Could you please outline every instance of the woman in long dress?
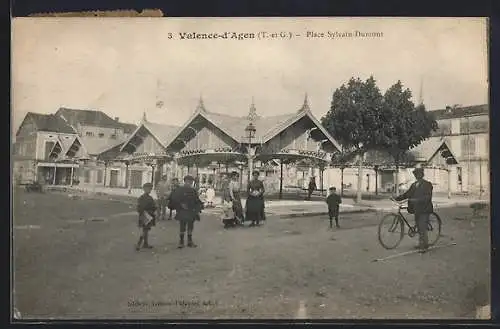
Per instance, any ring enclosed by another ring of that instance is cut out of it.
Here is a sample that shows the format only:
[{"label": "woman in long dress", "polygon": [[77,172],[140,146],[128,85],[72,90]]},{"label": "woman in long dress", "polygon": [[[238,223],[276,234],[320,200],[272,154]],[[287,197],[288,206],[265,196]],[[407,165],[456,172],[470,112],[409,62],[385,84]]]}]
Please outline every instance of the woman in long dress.
[{"label": "woman in long dress", "polygon": [[246,206],[246,218],[251,221],[251,226],[260,225],[260,221],[265,219],[263,217],[264,201],[263,194],[265,193],[263,182],[259,180],[259,171],[254,171],[252,174],[253,179],[249,182],[248,191],[248,196]]},{"label": "woman in long dress", "polygon": [[231,180],[229,184],[229,196],[232,203],[232,209],[234,213],[235,218],[239,223],[243,223],[245,219],[244,218],[243,209],[241,201],[240,189],[241,189],[239,182],[239,173],[235,171],[231,173]]}]

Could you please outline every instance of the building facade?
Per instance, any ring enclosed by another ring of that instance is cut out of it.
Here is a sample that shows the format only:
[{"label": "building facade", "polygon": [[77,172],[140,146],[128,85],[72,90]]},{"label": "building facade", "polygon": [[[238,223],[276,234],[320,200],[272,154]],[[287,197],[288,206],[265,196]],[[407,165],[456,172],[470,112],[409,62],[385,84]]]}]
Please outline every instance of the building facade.
[{"label": "building facade", "polygon": [[21,184],[36,181],[42,182],[48,184],[72,184],[78,181],[76,171],[79,166],[77,159],[88,156],[76,131],[63,120],[54,115],[46,115],[29,112],[24,119],[19,128],[16,134],[16,141],[13,146],[13,175],[16,182]]},{"label": "building facade", "polygon": [[[315,177],[318,188],[324,190],[331,186],[343,186],[345,190],[357,191],[358,167],[356,160],[343,169],[330,166],[330,156],[341,148],[311,113],[307,97],[299,110],[286,114],[268,117],[259,116],[253,103],[246,117],[226,115],[206,110],[202,100],[189,120],[181,127],[149,122],[145,115],[138,125],[123,123],[100,111],[78,110],[61,108],[53,115],[28,114],[18,131],[14,148],[14,171],[17,180],[43,179],[48,184],[78,184],[86,187],[97,186],[133,189],[141,188],[145,182],[157,182],[162,175],[179,178],[188,173],[198,177],[199,184],[212,184],[221,189],[224,176],[233,171],[239,172],[242,185],[246,184],[250,168],[260,170],[268,191],[276,191],[305,189],[311,177]],[[399,189],[405,190],[413,180],[412,169],[416,166],[423,167],[427,178],[434,184],[435,191],[457,193],[481,193],[489,190],[489,114],[487,105],[434,110],[439,129],[432,136],[408,152],[408,161],[396,171],[389,155],[371,151],[366,154],[362,174],[362,192],[394,192],[395,175],[398,175]],[[253,136],[246,136],[249,123],[255,128]]]},{"label": "building facade", "polygon": [[477,105],[479,106],[459,107],[452,107],[442,110],[434,111],[440,129],[434,133],[436,137],[441,137],[447,140],[450,146],[452,151],[457,157],[459,164],[452,169],[451,178],[452,191],[457,192],[471,193],[475,194],[490,191],[490,185],[489,138],[489,105]]}]

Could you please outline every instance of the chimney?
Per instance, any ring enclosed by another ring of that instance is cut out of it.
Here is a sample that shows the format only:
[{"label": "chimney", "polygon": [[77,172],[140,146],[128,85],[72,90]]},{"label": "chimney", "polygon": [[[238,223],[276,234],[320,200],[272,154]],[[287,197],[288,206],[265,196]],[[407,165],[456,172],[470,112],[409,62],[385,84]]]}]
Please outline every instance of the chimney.
[{"label": "chimney", "polygon": [[116,122],[119,122],[119,117],[116,117],[114,118]]}]

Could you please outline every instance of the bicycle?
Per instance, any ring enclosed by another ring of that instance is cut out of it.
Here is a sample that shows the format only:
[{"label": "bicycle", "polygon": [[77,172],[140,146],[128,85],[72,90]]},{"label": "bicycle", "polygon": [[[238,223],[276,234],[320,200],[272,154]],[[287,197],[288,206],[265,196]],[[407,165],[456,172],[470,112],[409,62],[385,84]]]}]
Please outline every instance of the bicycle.
[{"label": "bicycle", "polygon": [[[381,245],[386,249],[393,249],[397,247],[405,236],[405,224],[408,229],[407,233],[410,238],[418,235],[418,228],[416,224],[414,226],[410,225],[408,221],[402,213],[401,210],[409,208],[402,203],[392,199],[390,200],[398,205],[398,209],[397,213],[390,213],[385,215],[380,222],[378,229],[378,238]],[[429,215],[428,229],[429,246],[435,245],[441,236],[441,230],[442,222],[440,217],[434,212]],[[388,243],[383,236],[386,232],[395,237],[395,243],[393,244]],[[389,225],[387,230],[384,225]],[[434,233],[435,236],[431,238]]]}]

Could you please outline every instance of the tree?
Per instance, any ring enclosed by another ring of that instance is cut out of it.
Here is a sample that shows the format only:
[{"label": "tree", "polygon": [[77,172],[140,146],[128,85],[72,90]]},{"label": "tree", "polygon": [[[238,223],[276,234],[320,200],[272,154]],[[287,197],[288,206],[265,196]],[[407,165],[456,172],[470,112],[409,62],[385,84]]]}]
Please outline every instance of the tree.
[{"label": "tree", "polygon": [[386,91],[381,111],[382,122],[384,126],[380,130],[385,136],[380,140],[377,148],[386,150],[393,158],[396,169],[395,181],[396,193],[399,186],[398,178],[399,168],[405,157],[409,149],[413,148],[429,137],[433,131],[437,129],[437,124],[432,113],[426,111],[425,106],[421,104],[415,107],[414,103],[411,100],[412,95],[410,89],[404,89],[400,80]]},{"label": "tree", "polygon": [[364,82],[358,78],[351,78],[346,85],[344,84],[333,92],[331,108],[321,120],[326,129],[341,143],[343,147],[351,153],[355,153],[358,157],[359,164],[358,175],[357,202],[361,202],[362,192],[361,186],[362,182],[362,172],[363,156],[366,150],[378,147],[385,137],[385,135],[381,129],[385,126],[380,119],[381,110],[383,102],[383,97],[379,89],[376,85],[376,80],[372,76]]}]

